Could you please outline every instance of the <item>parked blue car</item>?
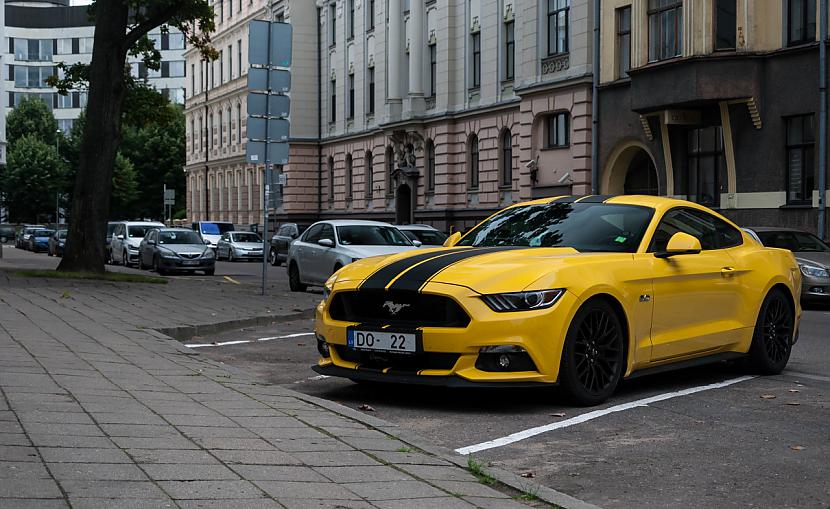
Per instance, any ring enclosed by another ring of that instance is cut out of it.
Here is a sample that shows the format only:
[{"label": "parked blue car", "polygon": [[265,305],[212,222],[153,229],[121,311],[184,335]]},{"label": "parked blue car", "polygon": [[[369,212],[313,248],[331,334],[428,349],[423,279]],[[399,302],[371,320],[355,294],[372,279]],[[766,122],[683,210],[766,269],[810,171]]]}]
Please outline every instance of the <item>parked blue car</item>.
[{"label": "parked blue car", "polygon": [[29,238],[29,251],[35,252],[48,251],[49,243],[49,239],[55,234],[55,230],[43,229],[39,229],[34,231],[33,231]]}]

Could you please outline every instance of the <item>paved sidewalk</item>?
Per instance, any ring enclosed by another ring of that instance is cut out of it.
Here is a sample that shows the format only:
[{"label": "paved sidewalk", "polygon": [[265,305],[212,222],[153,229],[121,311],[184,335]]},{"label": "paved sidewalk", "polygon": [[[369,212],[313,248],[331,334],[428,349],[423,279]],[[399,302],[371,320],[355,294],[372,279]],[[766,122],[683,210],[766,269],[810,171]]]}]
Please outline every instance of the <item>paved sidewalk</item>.
[{"label": "paved sidewalk", "polygon": [[[280,387],[260,384],[246,375],[196,355],[150,327],[169,327],[254,316],[266,310],[276,317],[296,312],[296,303],[280,305],[280,298],[242,297],[232,285],[190,284],[148,285],[20,279],[0,271],[0,507],[275,507],[298,508],[508,508],[521,505],[506,495],[477,482],[470,473],[441,458],[415,449],[383,432],[331,410]],[[308,295],[310,305],[320,297]]]}]

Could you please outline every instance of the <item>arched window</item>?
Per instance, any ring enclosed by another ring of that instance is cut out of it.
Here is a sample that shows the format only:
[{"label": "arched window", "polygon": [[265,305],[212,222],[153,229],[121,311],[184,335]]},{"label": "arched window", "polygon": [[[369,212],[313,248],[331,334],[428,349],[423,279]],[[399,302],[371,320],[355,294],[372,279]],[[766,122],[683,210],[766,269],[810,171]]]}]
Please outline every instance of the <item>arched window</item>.
[{"label": "arched window", "polygon": [[328,177],[329,183],[328,196],[328,200],[333,203],[334,199],[334,158],[330,156],[328,159]]},{"label": "arched window", "polygon": [[505,187],[512,186],[513,164],[513,143],[511,130],[507,129],[503,131],[501,141],[501,185]]},{"label": "arched window", "polygon": [[479,186],[479,172],[480,168],[479,161],[479,141],[476,134],[472,134],[468,140],[468,188],[472,190],[477,190]]},{"label": "arched window", "polygon": [[431,192],[435,190],[435,148],[433,140],[429,139],[426,144],[426,163],[425,174],[427,190]]},{"label": "arched window", "polygon": [[371,151],[367,151],[365,155],[365,167],[364,171],[365,187],[365,194],[366,200],[371,200],[373,197],[373,177],[374,179],[373,170],[374,170],[373,163],[373,155]]},{"label": "arched window", "polygon": [[345,175],[345,194],[346,200],[351,200],[353,193],[353,160],[351,154],[347,154],[345,164],[346,164]]},{"label": "arched window", "polygon": [[386,148],[386,164],[387,168],[386,183],[386,190],[388,195],[391,195],[393,193],[392,184],[392,175],[394,171],[395,167],[394,156],[394,151],[391,146]]}]

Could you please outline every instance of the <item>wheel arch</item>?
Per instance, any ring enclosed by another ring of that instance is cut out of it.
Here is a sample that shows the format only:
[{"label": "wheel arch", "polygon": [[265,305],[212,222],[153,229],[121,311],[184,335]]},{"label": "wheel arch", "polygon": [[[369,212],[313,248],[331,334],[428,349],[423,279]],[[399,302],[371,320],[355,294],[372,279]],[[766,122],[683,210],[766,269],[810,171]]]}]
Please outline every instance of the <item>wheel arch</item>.
[{"label": "wheel arch", "polygon": [[634,359],[632,352],[634,352],[633,343],[635,340],[631,332],[633,329],[626,311],[620,299],[616,296],[610,293],[603,291],[599,291],[594,293],[586,298],[582,299],[577,309],[580,308],[590,301],[597,300],[604,301],[613,309],[623,328],[624,337],[627,339],[624,343],[624,357],[626,360],[626,365],[623,373],[623,377],[627,376],[632,368]]}]

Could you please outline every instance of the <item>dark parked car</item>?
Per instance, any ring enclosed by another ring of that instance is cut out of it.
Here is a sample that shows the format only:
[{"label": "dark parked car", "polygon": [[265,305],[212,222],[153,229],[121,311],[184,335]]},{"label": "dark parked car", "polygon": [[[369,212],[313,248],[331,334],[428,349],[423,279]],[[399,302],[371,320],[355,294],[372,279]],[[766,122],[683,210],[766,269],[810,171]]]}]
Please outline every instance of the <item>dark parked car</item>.
[{"label": "dark parked car", "polygon": [[744,229],[764,246],[792,250],[802,274],[802,281],[801,298],[802,302],[823,303],[830,303],[830,246],[811,233],[794,229],[775,227],[750,227]]},{"label": "dark parked car", "polygon": [[29,225],[27,224],[22,226],[20,230],[18,230],[15,243],[15,248],[28,249],[29,247],[29,240],[32,232],[38,229],[45,229],[45,227],[41,225]]},{"label": "dark parked car", "polygon": [[215,258],[214,251],[210,248],[199,234],[191,230],[183,228],[152,228],[145,236],[139,246],[138,264],[140,269],[146,269],[151,268],[161,275],[169,272],[192,272],[201,271],[208,275],[213,275],[215,271]]},{"label": "dark parked car", "polygon": [[50,238],[55,234],[55,230],[41,229],[35,229],[30,234],[28,242],[28,249],[33,252],[37,252],[48,251],[49,243]]},{"label": "dark parked car", "polygon": [[273,266],[278,266],[287,260],[289,245],[296,239],[307,229],[306,225],[299,225],[295,223],[283,223],[277,230],[270,240],[269,261]]},{"label": "dark parked car", "polygon": [[62,257],[64,252],[67,233],[67,229],[62,229],[56,231],[50,238],[48,244],[48,255]]},{"label": "dark parked car", "polygon": [[0,243],[7,243],[16,238],[16,230],[14,226],[10,225],[0,225]]}]

